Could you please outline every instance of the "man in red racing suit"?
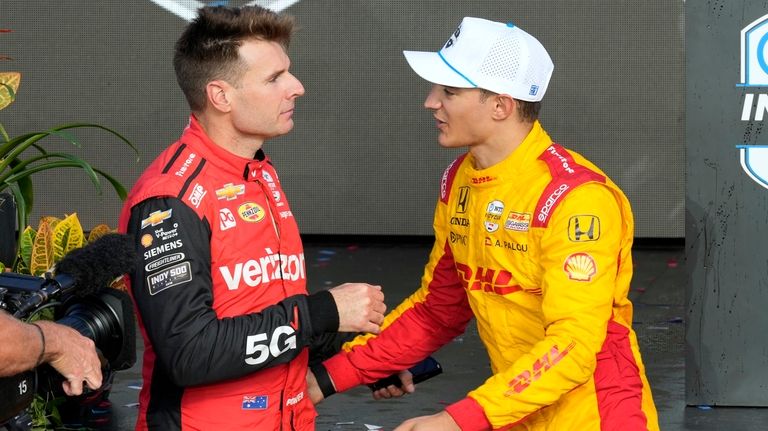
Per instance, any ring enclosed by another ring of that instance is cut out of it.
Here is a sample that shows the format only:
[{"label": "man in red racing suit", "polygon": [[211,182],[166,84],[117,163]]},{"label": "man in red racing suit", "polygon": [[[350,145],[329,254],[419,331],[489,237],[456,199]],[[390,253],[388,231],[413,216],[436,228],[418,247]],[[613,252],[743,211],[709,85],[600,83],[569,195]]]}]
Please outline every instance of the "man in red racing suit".
[{"label": "man in red racing suit", "polygon": [[[303,93],[303,86],[288,71],[288,58],[284,51],[293,21],[258,7],[233,8],[204,8],[179,41],[174,64],[193,113],[181,138],[158,156],[134,185],[120,216],[120,230],[134,236],[141,262],[130,275],[130,288],[137,307],[145,348],[137,430],[313,430],[316,412],[306,393],[307,347],[313,337],[340,330],[377,332],[384,313],[383,296],[377,286],[350,283],[307,296],[304,256],[299,231],[276,172],[261,148],[264,139],[289,132],[295,99]],[[210,76],[198,80],[204,89],[195,88],[195,74],[207,67],[201,61],[222,61]],[[235,53],[227,62],[215,56]],[[224,47],[226,52],[208,52]]]}]

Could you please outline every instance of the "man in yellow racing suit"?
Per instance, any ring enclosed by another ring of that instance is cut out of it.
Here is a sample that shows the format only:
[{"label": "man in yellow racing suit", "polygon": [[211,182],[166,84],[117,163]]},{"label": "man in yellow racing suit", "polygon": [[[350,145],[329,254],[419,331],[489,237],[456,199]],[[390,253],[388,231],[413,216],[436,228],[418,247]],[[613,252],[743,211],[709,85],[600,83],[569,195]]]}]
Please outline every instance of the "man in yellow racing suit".
[{"label": "man in yellow racing suit", "polygon": [[[473,316],[491,361],[493,375],[465,397],[438,414],[410,419],[395,430],[658,430],[658,419],[632,328],[632,306],[627,297],[632,271],[633,216],[626,195],[598,168],[580,155],[555,144],[537,120],[539,107],[554,66],[540,42],[515,26],[467,17],[438,54],[405,52],[411,68],[434,85],[425,102],[437,121],[439,143],[445,147],[469,147],[469,152],[456,159],[444,172],[434,219],[435,242],[419,289],[387,316],[378,337],[362,337],[312,371],[324,395],[376,380],[409,367],[458,336]],[[313,386],[309,394],[315,402],[322,398]]]}]

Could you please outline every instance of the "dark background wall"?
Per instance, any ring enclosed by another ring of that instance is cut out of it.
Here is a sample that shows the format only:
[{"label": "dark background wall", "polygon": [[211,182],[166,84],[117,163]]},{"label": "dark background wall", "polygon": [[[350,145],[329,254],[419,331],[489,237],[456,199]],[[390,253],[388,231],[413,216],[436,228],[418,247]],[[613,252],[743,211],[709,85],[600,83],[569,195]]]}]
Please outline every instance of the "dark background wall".
[{"label": "dark background wall", "polygon": [[[566,0],[418,0],[305,0],[301,1],[263,1],[296,16],[301,28],[291,44],[292,69],[308,90],[298,105],[293,133],[267,143],[266,148],[278,168],[303,234],[430,235],[432,214],[442,171],[458,153],[439,148],[431,115],[421,107],[429,86],[410,70],[401,53],[403,49],[436,51],[465,15],[512,22],[541,39],[555,62],[554,77],[544,101],[542,123],[556,141],[580,152],[602,167],[624,190],[634,206],[637,237],[678,238],[684,236],[684,104],[683,3],[666,1]],[[117,129],[140,147],[140,161],[115,139],[101,132],[77,132],[84,149],[72,149],[130,186],[155,155],[177,138],[187,120],[187,106],[175,82],[170,60],[174,43],[187,22],[149,0],[93,1],[0,0],[0,27],[15,30],[0,37],[0,52],[16,60],[0,63],[1,68],[24,73],[16,103],[0,113],[0,122],[14,135],[68,121],[97,122]],[[36,178],[37,201],[33,218],[77,211],[86,229],[103,221],[115,227],[121,203],[109,189],[99,197],[80,172],[45,174]]]},{"label": "dark background wall", "polygon": [[[768,184],[754,181],[741,166],[739,146],[745,145],[758,154],[768,142],[763,132],[765,119],[756,119],[758,95],[768,95],[768,79],[760,76],[758,65],[752,64],[750,79],[746,82],[741,80],[741,31],[755,21],[763,21],[745,57],[754,59],[759,39],[768,38],[768,11],[765,0],[707,1],[687,2],[685,8],[686,19],[687,135],[686,250],[689,279],[687,293],[688,312],[686,330],[686,402],[693,405],[768,406],[768,375],[764,372],[768,364],[768,349],[765,342],[765,330],[768,326],[768,270],[766,238],[768,233]],[[747,105],[752,114],[742,121],[742,112],[749,93],[755,101]],[[764,179],[768,157],[752,167],[760,170]]]}]

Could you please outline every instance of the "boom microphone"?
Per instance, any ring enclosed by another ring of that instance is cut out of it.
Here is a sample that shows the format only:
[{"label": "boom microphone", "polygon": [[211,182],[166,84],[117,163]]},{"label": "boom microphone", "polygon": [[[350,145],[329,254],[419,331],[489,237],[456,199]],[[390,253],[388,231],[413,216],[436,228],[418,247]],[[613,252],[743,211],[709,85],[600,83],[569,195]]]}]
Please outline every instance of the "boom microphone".
[{"label": "boom microphone", "polygon": [[[136,264],[137,256],[129,236],[122,234],[106,234],[92,243],[68,253],[55,266],[55,278],[47,274],[42,288],[36,291],[23,302],[19,306],[14,316],[21,317],[53,296],[72,293],[81,298],[97,292],[104,287],[108,286],[113,279],[132,270]],[[20,279],[27,276],[15,276]]]},{"label": "boom microphone", "polygon": [[102,288],[107,286],[116,278],[133,270],[137,261],[137,256],[130,236],[123,234],[106,234],[87,246],[72,251],[65,255],[56,265],[55,270],[57,277],[61,274],[67,275],[73,279],[73,284],[78,288],[73,292],[80,298],[96,292]]}]

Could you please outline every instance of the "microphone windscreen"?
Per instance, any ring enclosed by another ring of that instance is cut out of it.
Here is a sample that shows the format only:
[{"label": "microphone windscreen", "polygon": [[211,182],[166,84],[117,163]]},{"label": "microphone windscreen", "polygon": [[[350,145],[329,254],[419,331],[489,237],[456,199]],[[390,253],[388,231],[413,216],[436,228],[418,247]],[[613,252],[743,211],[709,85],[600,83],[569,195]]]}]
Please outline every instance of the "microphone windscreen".
[{"label": "microphone windscreen", "polygon": [[64,274],[72,277],[75,286],[74,293],[79,296],[84,296],[94,293],[107,286],[117,277],[133,270],[137,262],[138,257],[131,239],[127,234],[106,234],[93,242],[81,248],[73,250],[65,255],[56,265],[55,271],[57,275]]}]

